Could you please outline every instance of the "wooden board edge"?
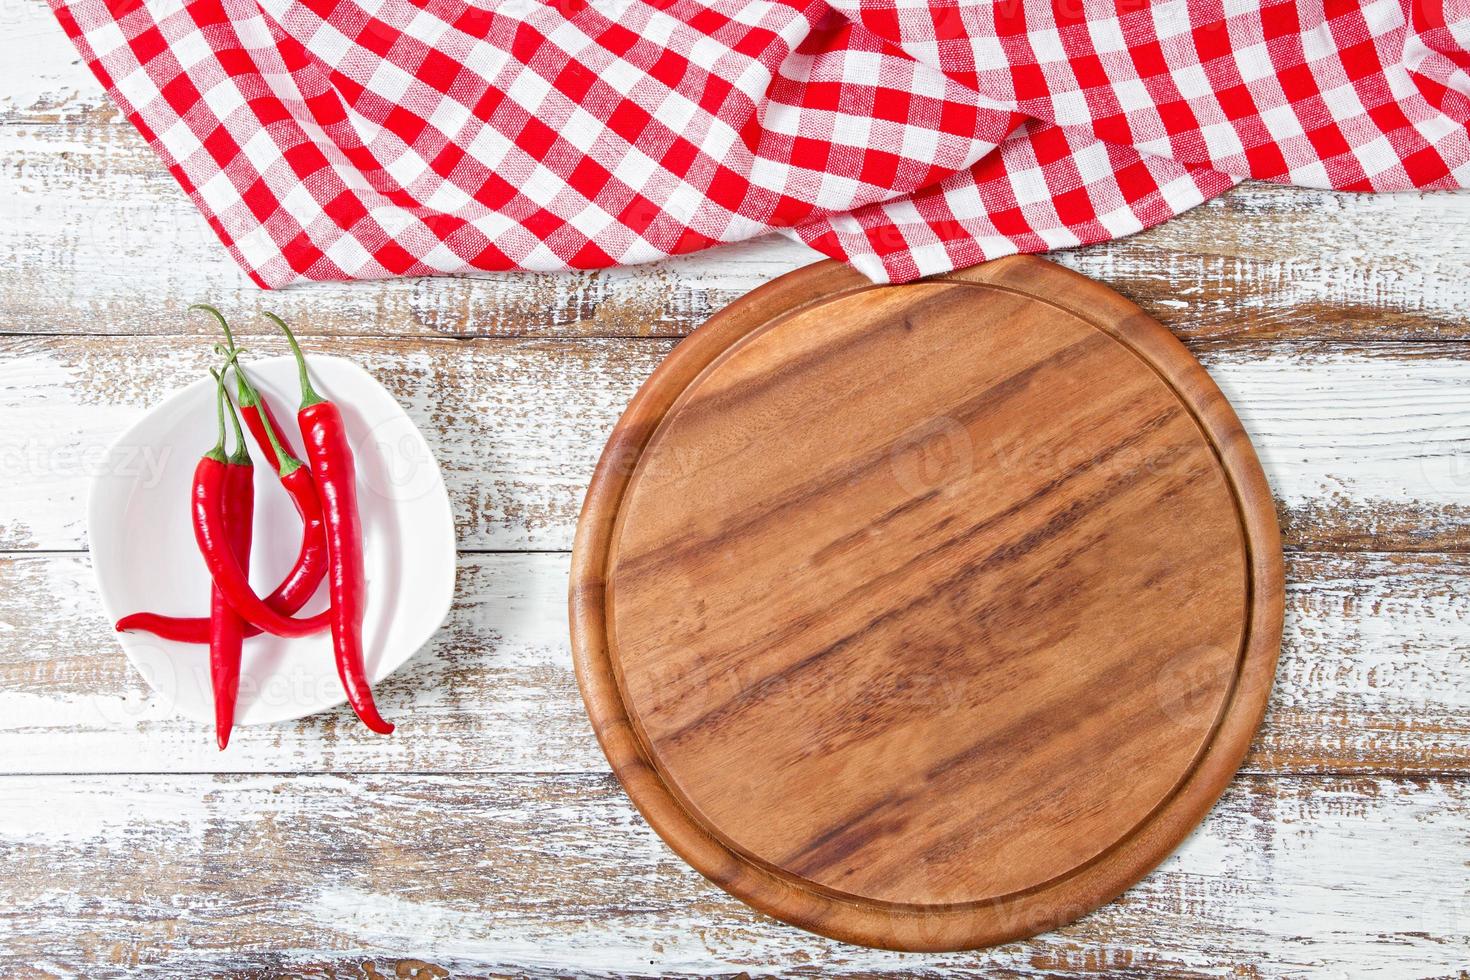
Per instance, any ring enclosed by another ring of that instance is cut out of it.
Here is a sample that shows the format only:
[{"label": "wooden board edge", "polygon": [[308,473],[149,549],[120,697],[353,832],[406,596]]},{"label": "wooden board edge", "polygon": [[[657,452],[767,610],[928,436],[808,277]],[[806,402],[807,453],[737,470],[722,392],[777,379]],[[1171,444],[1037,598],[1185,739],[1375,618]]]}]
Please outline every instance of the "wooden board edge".
[{"label": "wooden board edge", "polygon": [[1083,284],[1096,302],[1084,309],[1061,301],[1054,304],[1109,332],[1153,366],[1193,412],[1220,459],[1239,502],[1250,559],[1252,613],[1237,680],[1210,743],[1174,792],[1124,838],[1074,873],[1020,893],[987,902],[928,908],[863,901],[813,890],[748,860],[714,837],[683,806],[658,773],[624,703],[606,639],[607,562],[622,500],[642,451],[677,398],[706,368],[749,332],[812,303],[876,286],[834,261],[818,262],[776,279],[718,313],[676,347],[645,382],[615,426],[592,477],[577,526],[569,582],[569,614],[575,674],[592,726],[613,770],[639,812],[680,857],[718,886],[755,908],[791,924],[848,943],[903,951],[944,952],[994,945],[1057,928],[1114,899],[1175,850],[1216,802],[1243,760],[1266,709],[1279,652],[1284,613],[1284,572],[1274,505],[1254,448],[1230,405],[1199,362],[1167,329],[1111,289],[1045,260],[1030,256],[1014,256],[930,279],[1011,288],[1039,275],[1071,289]]}]

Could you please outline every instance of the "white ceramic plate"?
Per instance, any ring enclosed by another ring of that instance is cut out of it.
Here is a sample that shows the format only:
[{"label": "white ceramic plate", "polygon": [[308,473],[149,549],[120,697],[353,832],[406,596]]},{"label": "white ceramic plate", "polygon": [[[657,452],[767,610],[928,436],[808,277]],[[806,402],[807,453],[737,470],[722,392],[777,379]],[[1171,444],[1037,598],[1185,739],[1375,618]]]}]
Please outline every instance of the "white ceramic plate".
[{"label": "white ceramic plate", "polygon": [[[364,370],[341,358],[310,356],[308,361],[315,388],[342,408],[357,465],[359,506],[363,522],[367,588],[364,640],[365,667],[375,683],[390,675],[430,639],[450,611],[457,551],[451,510],[440,471],[423,436],[394,398]],[[197,617],[209,613],[209,581],[188,520],[188,498],[194,467],[216,440],[214,382],[209,377],[174,393],[117,439],[91,488],[88,516],[90,546],[103,608],[111,623],[136,610]],[[285,639],[262,634],[245,640],[235,723],[246,725],[287,721],[343,704],[328,633],[305,638]],[[184,715],[211,723],[214,717],[207,648],[134,632],[116,634],[132,663],[165,702]],[[271,464],[251,443],[255,464],[255,528],[250,577],[260,595],[273,590],[294,562],[300,541],[300,521]],[[300,390],[292,357],[248,361],[249,377],[269,399],[299,456],[304,452],[294,417]],[[303,616],[327,607],[325,586],[302,612]],[[384,715],[392,721],[392,705],[379,703]]]}]

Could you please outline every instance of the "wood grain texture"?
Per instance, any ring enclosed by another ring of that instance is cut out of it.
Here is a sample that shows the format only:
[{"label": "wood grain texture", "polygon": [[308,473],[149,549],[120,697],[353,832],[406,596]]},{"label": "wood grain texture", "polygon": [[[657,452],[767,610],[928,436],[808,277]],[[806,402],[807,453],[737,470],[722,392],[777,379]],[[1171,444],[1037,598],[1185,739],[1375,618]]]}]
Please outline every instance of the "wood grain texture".
[{"label": "wood grain texture", "polygon": [[[160,705],[110,637],[96,600],[87,556],[80,554],[20,554],[0,557],[0,754],[9,772],[53,772],[602,772],[606,768],[577,695],[565,625],[568,554],[466,554],[459,563],[456,600],[445,630],[380,688],[380,700],[405,726],[405,738],[384,741],[361,732],[343,708],[287,725],[240,728],[225,755],[213,750],[207,727],[172,716]],[[1470,555],[1307,554],[1287,556],[1287,611],[1282,653],[1268,714],[1243,767],[1264,774],[1356,773],[1470,774],[1470,579]]]},{"label": "wood grain texture", "polygon": [[[1241,416],[1277,498],[1285,546],[1294,550],[1470,550],[1470,348],[1455,344],[1347,345],[1263,344],[1225,351],[1202,349],[1200,358]],[[360,363],[386,385],[424,432],[443,467],[464,549],[570,549],[581,499],[599,451],[626,402],[672,346],[671,340],[500,340],[343,339],[329,350]],[[84,547],[82,509],[89,474],[98,465],[149,466],[146,456],[109,461],[102,458],[106,444],[163,394],[202,375],[211,356],[209,342],[171,337],[0,337],[0,453],[9,481],[0,515],[0,548],[58,550]],[[260,339],[250,349],[261,356],[286,351],[275,339]]]},{"label": "wood grain texture", "polygon": [[[1248,185],[1143,235],[1054,256],[1069,267],[1107,281],[1185,338],[1236,343],[1256,340],[1427,341],[1463,338],[1470,301],[1470,267],[1460,253],[1443,247],[1470,218],[1470,198],[1441,194],[1353,195]],[[0,126],[0,216],[26,218],[0,222],[0,262],[13,273],[0,286],[0,332],[208,333],[207,322],[181,326],[188,303],[207,297],[227,310],[261,302],[260,293],[223,253],[213,233],[134,131],[88,118],[63,124]],[[803,245],[774,237],[648,266],[606,271],[532,275],[494,274],[353,285],[320,284],[274,293],[267,302],[308,333],[446,336],[680,336],[747,290],[819,257]],[[153,242],[174,242],[172,261],[159,264]],[[244,324],[245,336],[264,331],[258,324]]]},{"label": "wood grain texture", "polygon": [[53,975],[120,976],[136,965],[166,976],[394,976],[398,963],[429,963],[456,976],[678,975],[997,976],[1456,976],[1467,961],[1467,785],[1459,780],[1240,778],[1179,852],[1121,899],[1052,934],[974,954],[918,955],[879,952],[823,940],[754,913],[707,884],[668,850],[637,815],[610,775],[11,777],[0,782],[0,902],[0,974],[23,976],[33,964]]},{"label": "wood grain texture", "polygon": [[[1442,247],[1470,220],[1470,199],[1444,194],[1401,194],[1376,197],[1248,185],[1141,236],[1054,256],[1065,265],[1109,282],[1185,338],[1234,342],[1271,339],[1367,341],[1442,340],[1466,336],[1464,312],[1470,308],[1470,265],[1458,251]],[[201,217],[132,130],[88,117],[62,124],[0,126],[0,216],[28,219],[0,222],[0,261],[13,273],[0,286],[0,332],[207,333],[207,322],[182,326],[187,305],[206,296],[226,309],[262,302],[258,291],[224,254]],[[302,320],[304,333],[442,336],[679,336],[751,288],[818,257],[807,247],[776,237],[649,266],[609,271],[535,275],[495,274],[354,285],[322,284],[275,293],[268,300],[286,318]],[[158,264],[153,242],[172,241],[176,255]],[[37,228],[65,229],[61,234],[39,234]],[[245,335],[261,332],[259,325],[245,324]]]},{"label": "wood grain texture", "polygon": [[1165,328],[1104,286],[1035,257],[1011,257],[921,284],[876,288],[837,263],[819,263],[782,277],[720,312],[665,359],[619,419],[595,472],[580,519],[569,588],[573,655],[590,718],[613,769],[647,820],[700,872],[752,906],[827,936],[904,951],[974,948],[1050,930],[1111,898],[1157,863],[1192,829],[1235,771],[1264,712],[1280,644],[1283,573],[1270,491],[1240,424],[1203,368]]},{"label": "wood grain texture", "polygon": [[[1467,549],[1467,374],[1460,342],[1470,333],[1470,195],[1347,195],[1250,184],[1143,235],[1055,257],[1130,296],[1194,348],[1240,410],[1277,489],[1286,538],[1296,548],[1411,549],[1420,554],[1289,554],[1286,638],[1272,706],[1245,767],[1261,775],[1240,778],[1205,827],[1158,874],[1065,932],[975,956],[905,957],[825,944],[749,912],[698,880],[640,824],[606,775],[574,691],[563,625],[566,554],[465,554],[451,625],[387,693],[415,711],[413,739],[369,744],[338,713],[239,734],[227,755],[203,751],[207,730],[163,715],[98,623],[86,555],[45,552],[85,546],[79,518],[92,454],[151,399],[202,370],[207,326],[179,315],[188,302],[211,297],[242,317],[276,307],[308,334],[358,335],[342,349],[390,379],[447,460],[464,548],[567,548],[583,482],[623,403],[671,345],[664,339],[560,344],[440,343],[462,337],[680,337],[730,300],[812,259],[807,249],[776,238],[628,271],[320,286],[267,296],[254,291],[80,62],[42,0],[0,3],[0,333],[75,335],[86,340],[0,344],[0,551],[0,609],[0,770],[87,771],[85,776],[0,775],[0,845],[10,874],[0,879],[0,974],[110,976],[146,963],[163,975],[370,977],[693,974],[1256,976],[1462,976],[1470,957],[1464,886],[1470,757],[1470,567]],[[264,771],[262,776],[137,775],[205,770]],[[225,850],[240,872],[220,871]]]},{"label": "wood grain texture", "polygon": [[[0,6],[0,63],[7,67],[0,105],[0,265],[10,273],[0,284],[0,332],[175,333],[187,303],[209,296],[226,308],[259,302],[259,293],[221,251],[212,233],[137,135],[113,109],[54,22],[44,0],[13,0]],[[1084,274],[1103,279],[1186,338],[1244,341],[1281,338],[1390,341],[1451,339],[1470,334],[1470,254],[1447,246],[1470,223],[1470,196],[1439,194],[1354,195],[1249,185],[1145,234],[1055,257]],[[802,245],[771,239],[636,269],[560,275],[503,275],[390,283],[316,286],[277,294],[270,300],[287,317],[311,320],[307,332],[423,335],[681,335],[745,292],[816,257]],[[158,262],[155,241],[171,242],[170,262]]]}]

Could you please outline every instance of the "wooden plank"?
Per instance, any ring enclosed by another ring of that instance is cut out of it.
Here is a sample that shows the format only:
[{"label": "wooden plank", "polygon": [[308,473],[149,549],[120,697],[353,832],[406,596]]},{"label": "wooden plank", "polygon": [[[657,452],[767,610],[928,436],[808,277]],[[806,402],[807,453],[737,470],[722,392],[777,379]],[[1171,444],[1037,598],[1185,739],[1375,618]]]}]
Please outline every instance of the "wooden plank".
[{"label": "wooden plank", "polygon": [[400,728],[390,739],[367,734],[348,710],[338,710],[286,724],[237,728],[228,752],[218,753],[203,726],[170,713],[123,656],[98,605],[89,560],[84,554],[0,557],[0,753],[6,771],[306,771],[604,771],[606,766],[587,721],[571,670],[566,621],[567,556],[563,554],[465,555],[459,566],[456,599],[448,622],[401,671],[376,688],[379,706]]},{"label": "wooden plank", "polygon": [[1359,549],[1420,551],[1470,549],[1470,410],[1465,395],[1470,377],[1470,350],[1454,344],[1360,346],[1257,344],[1239,352],[1205,346],[1196,351],[1238,413],[1258,453],[1278,503],[1284,547],[1303,550]]},{"label": "wooden plank", "polygon": [[122,129],[132,127],[86,66],[51,13],[46,1],[20,0],[0,10],[0,57],[15,77],[6,77],[6,90],[0,93],[0,126],[28,127],[69,125],[83,122]]},{"label": "wooden plank", "polygon": [[[670,346],[668,341],[352,341],[331,346],[370,370],[397,396],[428,438],[450,487],[463,547],[569,549],[576,511],[601,442],[629,397]],[[106,461],[104,447],[151,402],[185,379],[201,376],[214,357],[208,343],[146,338],[35,338],[0,340],[7,367],[0,379],[0,426],[15,427],[0,436],[0,455],[15,462],[16,479],[0,507],[0,546],[51,549],[81,547],[85,474],[102,465],[148,466],[146,454]],[[274,340],[251,343],[255,353],[278,353],[286,349]]]},{"label": "wooden plank", "polygon": [[45,0],[20,0],[0,6],[0,63],[7,67],[5,90],[0,95],[0,125],[22,122],[58,121],[90,114],[125,124],[82,61],[53,16]]},{"label": "wooden plank", "polygon": [[1252,974],[1452,975],[1470,956],[1470,904],[1464,871],[1470,848],[1463,817],[1470,791],[1465,781],[1255,777],[1236,780],[1197,833],[1124,897],[1060,931],[983,952],[918,956],[873,951],[822,940],[758,915],[701,880],[651,833],[609,776],[408,776],[6,777],[0,780],[0,854],[10,872],[0,882],[7,922],[0,944],[0,973],[95,974],[144,967],[165,976],[241,974],[392,975],[411,960],[448,972],[492,975],[788,973],[1052,976],[1117,970],[1129,976],[1215,973],[1228,964],[1248,965]]},{"label": "wooden plank", "polygon": [[[1259,345],[1201,351],[1206,365],[1234,403],[1261,457],[1278,503],[1289,549],[1458,550],[1470,548],[1470,400],[1470,349],[1457,345]],[[423,430],[444,469],[463,549],[569,549],[585,487],[606,436],[630,397],[672,345],[669,340],[504,340],[344,339],[322,347],[357,361],[384,381]],[[201,376],[213,357],[207,342],[176,338],[0,337],[0,455],[10,479],[0,505],[0,549],[72,549],[84,546],[83,506],[89,474],[102,465],[148,467],[147,452],[105,460],[106,444],[171,388]],[[977,461],[1007,465],[1006,445],[977,447]],[[259,356],[284,350],[276,340],[263,338],[250,346]]]},{"label": "wooden plank", "polygon": [[[0,284],[0,333],[209,334],[212,323],[185,310],[191,303],[208,301],[229,310],[273,308],[305,333],[440,336],[682,335],[719,307],[775,275],[821,257],[804,246],[777,237],[648,266],[559,274],[510,273],[297,287],[265,297],[228,256],[200,214],[135,132],[90,119],[63,127],[0,126],[0,263],[10,272]],[[241,322],[243,336],[265,329],[260,320]]]},{"label": "wooden plank", "polygon": [[[0,9],[0,62],[11,67],[0,113],[0,263],[9,273],[0,284],[0,332],[175,333],[210,329],[182,315],[188,303],[207,298],[233,309],[260,303],[258,291],[229,259],[194,208],[80,62],[43,0],[18,0]],[[1062,262],[1117,287],[1186,338],[1230,339],[1434,340],[1470,334],[1470,254],[1444,245],[1459,238],[1470,217],[1470,194],[1353,195],[1249,184],[1172,222],[1133,238],[1055,256]],[[486,274],[466,283],[453,278],[293,289],[271,297],[270,303],[314,333],[476,336],[681,335],[744,292],[817,256],[803,246],[773,238],[640,268],[557,275]]]},{"label": "wooden plank", "polygon": [[[208,726],[170,715],[127,662],[98,610],[87,555],[53,554],[0,557],[0,756],[9,772],[124,772],[473,771],[602,772],[607,767],[588,725],[571,670],[566,621],[568,557],[564,554],[474,554],[461,557],[456,602],[444,630],[377,693],[383,708],[402,729],[391,740],[368,735],[344,708],[289,724],[238,729],[226,754],[215,750]],[[1286,628],[1271,706],[1245,767],[1260,773],[1470,773],[1470,572],[1470,555],[1290,555]]]},{"label": "wooden plank", "polygon": [[1253,771],[1359,771],[1470,772],[1470,588],[1470,556],[1385,554],[1361,555],[1296,554],[1287,556],[1287,610],[1282,652],[1268,712],[1245,765]]},{"label": "wooden plank", "polygon": [[[1052,257],[1117,288],[1187,339],[1247,339],[1428,340],[1464,337],[1470,301],[1470,258],[1444,246],[1470,219],[1470,194],[1402,194],[1368,197],[1253,184],[1142,235]],[[210,325],[184,316],[187,304],[207,299],[231,310],[258,305],[259,291],[230,260],[193,206],[134,132],[89,118],[63,125],[0,125],[0,197],[7,220],[0,223],[0,260],[11,273],[0,285],[0,332],[206,333]],[[441,336],[680,336],[747,290],[821,256],[778,236],[641,267],[559,274],[506,273],[364,284],[322,284],[273,293],[268,303],[312,333]]]}]

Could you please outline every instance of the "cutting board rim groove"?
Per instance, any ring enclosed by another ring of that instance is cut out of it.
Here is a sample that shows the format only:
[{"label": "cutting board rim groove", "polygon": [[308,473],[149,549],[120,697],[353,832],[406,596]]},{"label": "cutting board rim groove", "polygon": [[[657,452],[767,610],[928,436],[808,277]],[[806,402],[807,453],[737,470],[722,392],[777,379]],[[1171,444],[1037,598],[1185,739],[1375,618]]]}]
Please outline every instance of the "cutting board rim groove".
[{"label": "cutting board rim groove", "polygon": [[[711,881],[751,905],[791,924],[848,942],[897,950],[936,951],[972,948],[1029,936],[1064,924],[1117,896],[1169,855],[1200,821],[1236,771],[1265,712],[1280,644],[1284,606],[1282,559],[1274,504],[1253,448],[1227,400],[1199,363],[1170,332],[1129,301],[1100,284],[1034,256],[1014,256],[920,281],[924,284],[986,287],[1045,304],[1108,335],[1169,388],[1209,447],[1234,499],[1244,548],[1246,620],[1228,689],[1200,748],[1173,786],[1127,832],[1090,858],[1048,879],[994,898],[934,905],[882,901],[848,894],[775,866],[722,837],[682,802],[682,794],[665,778],[622,692],[621,671],[607,644],[608,564],[615,552],[625,496],[638,479],[640,456],[690,389],[744,342],[815,306],[870,290],[901,288],[871,283],[846,266],[826,260],[781,276],[720,311],[676,347],[639,390],[612,432],[590,484],[577,529],[568,589],[574,668],[594,731],[617,777],[640,812],[676,852]],[[1078,290],[1089,297],[1086,310],[1047,296]]]}]

